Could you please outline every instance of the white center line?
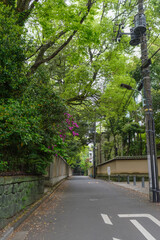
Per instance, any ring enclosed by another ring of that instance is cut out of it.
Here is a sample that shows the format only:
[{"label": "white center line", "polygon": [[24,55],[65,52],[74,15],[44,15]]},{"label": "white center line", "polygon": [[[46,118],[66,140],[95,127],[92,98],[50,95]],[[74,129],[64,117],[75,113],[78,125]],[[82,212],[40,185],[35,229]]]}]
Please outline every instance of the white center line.
[{"label": "white center line", "polygon": [[111,221],[108,216],[109,215],[103,214],[101,214],[101,215],[103,219],[106,224],[113,225]]},{"label": "white center line", "polygon": [[144,236],[147,240],[156,240],[142,225],[136,220],[130,220],[134,225]]}]

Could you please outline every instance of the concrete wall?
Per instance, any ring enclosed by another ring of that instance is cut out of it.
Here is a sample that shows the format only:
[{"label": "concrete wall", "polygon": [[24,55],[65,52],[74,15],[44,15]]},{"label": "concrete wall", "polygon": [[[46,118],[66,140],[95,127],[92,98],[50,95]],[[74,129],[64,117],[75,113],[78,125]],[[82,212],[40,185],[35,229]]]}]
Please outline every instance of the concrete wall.
[{"label": "concrete wall", "polygon": [[51,163],[47,171],[48,171],[48,174],[44,177],[46,177],[45,185],[51,186],[56,184],[58,182],[65,178],[70,177],[68,176],[72,176],[72,170],[71,168],[67,163],[62,157],[54,157],[53,163]]},{"label": "concrete wall", "polygon": [[[97,176],[107,176],[107,167],[110,167],[111,171],[111,175],[126,174],[133,174],[139,175],[141,174],[148,175],[148,163],[146,157],[140,156],[134,157],[116,157],[116,158],[101,164],[97,165]],[[160,177],[160,157],[158,157],[158,171]],[[91,177],[92,173],[92,166],[89,170],[89,174]]]},{"label": "concrete wall", "polygon": [[7,176],[3,177],[0,177],[0,229],[1,229],[9,222],[9,218],[13,216],[18,212],[34,202],[40,198],[44,192],[44,179],[43,177],[25,176]]}]

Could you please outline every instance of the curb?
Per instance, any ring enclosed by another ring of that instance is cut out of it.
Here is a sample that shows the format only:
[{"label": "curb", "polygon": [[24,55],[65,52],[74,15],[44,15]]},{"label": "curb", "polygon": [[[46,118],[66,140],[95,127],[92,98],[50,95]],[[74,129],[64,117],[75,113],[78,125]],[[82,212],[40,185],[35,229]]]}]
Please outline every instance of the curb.
[{"label": "curb", "polygon": [[147,197],[149,196],[149,191],[145,192],[144,192],[140,190],[142,188],[135,188],[131,186],[133,185],[129,184],[122,185],[120,184],[116,184],[118,183],[114,181],[110,181],[107,179],[108,180],[101,179],[99,180],[105,181],[116,186],[121,188],[130,190],[138,194],[138,193],[141,194],[142,194]]},{"label": "curb", "polygon": [[1,236],[0,240],[7,240],[9,236],[11,236],[12,233],[27,219],[41,204],[48,198],[49,198],[50,195],[54,193],[63,182],[67,180],[65,179],[64,179],[59,182],[59,183],[54,186],[53,186],[52,190],[47,192],[44,196],[31,205],[24,213],[11,223],[10,222],[11,227],[10,227],[4,232],[2,238]]}]

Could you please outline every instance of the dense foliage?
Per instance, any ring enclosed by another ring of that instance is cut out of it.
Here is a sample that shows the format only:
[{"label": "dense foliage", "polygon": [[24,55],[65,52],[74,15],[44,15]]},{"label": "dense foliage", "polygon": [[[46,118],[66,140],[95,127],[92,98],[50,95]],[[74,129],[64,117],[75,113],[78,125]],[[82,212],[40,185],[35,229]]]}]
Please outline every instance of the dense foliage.
[{"label": "dense foliage", "polygon": [[[117,155],[141,155],[146,154],[143,108],[142,103],[137,94],[120,88],[121,83],[129,84],[135,89],[141,80],[139,51],[133,47],[129,45],[130,37],[124,34],[119,44],[113,41],[117,33],[117,26],[123,22],[125,28],[131,27],[133,18],[137,11],[137,1],[83,0],[73,1],[57,0],[35,1],[28,0],[20,1],[0,0],[0,97],[0,171],[24,171],[30,173],[42,174],[55,155],[63,156],[73,168],[83,168],[85,174],[89,163],[86,146],[94,141],[93,124],[97,122],[96,142],[101,143],[102,132],[106,134],[102,145],[106,161]],[[156,128],[157,146],[160,147],[160,131],[159,96],[159,52],[152,61],[151,74],[153,93],[153,100]],[[159,22],[159,7],[156,0],[146,1],[148,9],[146,9],[147,21],[152,28],[149,41],[149,55],[153,54],[157,49],[159,41],[158,37],[159,31],[156,22]]]}]

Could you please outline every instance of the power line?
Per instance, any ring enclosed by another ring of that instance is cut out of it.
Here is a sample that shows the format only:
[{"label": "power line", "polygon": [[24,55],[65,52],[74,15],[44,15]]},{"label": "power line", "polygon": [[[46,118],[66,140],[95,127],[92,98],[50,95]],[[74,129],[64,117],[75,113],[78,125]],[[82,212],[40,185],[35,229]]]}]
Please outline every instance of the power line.
[{"label": "power line", "polygon": [[[126,90],[121,101],[119,106],[118,109],[120,109],[123,102],[123,98],[124,99],[127,92],[127,88]],[[129,86],[131,84],[132,80],[132,78],[129,83]]]},{"label": "power line", "polygon": [[148,49],[152,46],[152,45],[157,39],[157,37],[158,39],[160,34],[158,34],[153,41],[153,42],[149,44]]},{"label": "power line", "polygon": [[[120,18],[120,16],[125,14],[127,12],[126,8],[123,12],[116,14],[116,16],[111,20],[113,21],[117,19],[117,21],[119,16]],[[126,17],[130,15],[134,10],[137,5],[138,5],[138,1],[133,5],[131,7],[132,10],[128,13]],[[119,8],[118,6],[118,11],[119,13],[120,4],[118,4]]]},{"label": "power line", "polygon": [[128,107],[130,103],[131,99],[130,101],[131,98],[134,94],[134,92],[131,92],[131,93],[125,105],[124,105],[121,113],[123,113],[126,109],[126,107]]}]

